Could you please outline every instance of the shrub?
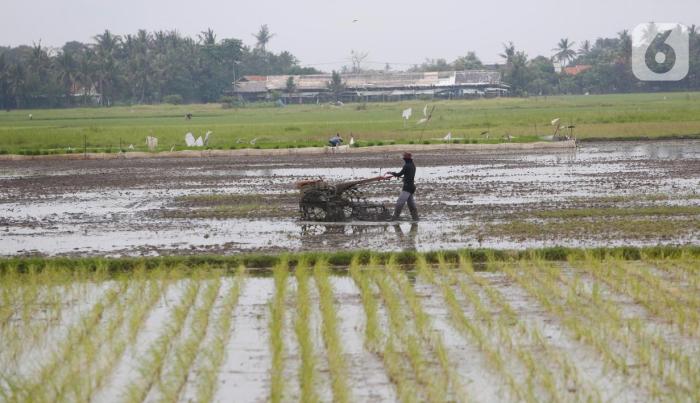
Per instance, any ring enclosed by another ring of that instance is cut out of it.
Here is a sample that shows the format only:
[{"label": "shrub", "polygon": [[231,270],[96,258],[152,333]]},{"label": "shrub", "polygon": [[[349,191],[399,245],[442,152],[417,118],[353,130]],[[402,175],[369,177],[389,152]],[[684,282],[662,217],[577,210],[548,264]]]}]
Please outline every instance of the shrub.
[{"label": "shrub", "polygon": [[163,97],[163,102],[166,103],[174,105],[179,105],[183,103],[183,98],[181,95],[177,94],[171,94]]}]

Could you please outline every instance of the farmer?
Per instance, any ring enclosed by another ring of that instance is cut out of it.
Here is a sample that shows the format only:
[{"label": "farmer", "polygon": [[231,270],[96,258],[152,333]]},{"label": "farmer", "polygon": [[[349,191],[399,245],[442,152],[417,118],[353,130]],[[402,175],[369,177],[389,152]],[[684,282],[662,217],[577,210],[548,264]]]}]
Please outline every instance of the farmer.
[{"label": "farmer", "polygon": [[329,139],[329,144],[331,147],[335,147],[340,146],[340,145],[343,141],[343,140],[339,133],[335,133],[337,134]]},{"label": "farmer", "polygon": [[415,222],[419,220],[418,212],[414,198],[414,195],[416,188],[414,180],[416,169],[412,159],[412,154],[409,152],[404,152],[402,157],[405,162],[403,168],[398,172],[387,172],[386,175],[397,178],[403,178],[403,187],[396,204],[392,220],[398,220],[404,205],[407,203],[412,218]]}]

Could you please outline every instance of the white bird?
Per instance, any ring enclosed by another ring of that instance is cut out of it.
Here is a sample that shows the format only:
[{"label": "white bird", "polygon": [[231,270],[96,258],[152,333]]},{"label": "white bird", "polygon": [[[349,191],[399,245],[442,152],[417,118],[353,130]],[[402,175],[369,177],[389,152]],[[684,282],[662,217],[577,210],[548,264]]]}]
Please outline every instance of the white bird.
[{"label": "white bird", "polygon": [[251,145],[255,145],[257,140],[257,138],[255,138],[251,140],[250,143]]},{"label": "white bird", "polygon": [[211,131],[207,131],[205,134],[204,143],[205,146],[207,146],[210,138],[210,136],[212,133]]},{"label": "white bird", "polygon": [[443,140],[448,141],[450,141],[452,138],[452,133],[450,132],[448,132],[446,136],[444,136]]},{"label": "white bird", "polygon": [[204,145],[203,139],[200,135],[196,140],[194,145],[197,147],[203,147]]},{"label": "white bird", "polygon": [[410,118],[412,114],[412,108],[408,108],[408,109],[403,110],[402,114],[402,118],[407,120],[410,119]]},{"label": "white bird", "polygon": [[190,132],[188,132],[185,136],[185,141],[187,146],[190,147],[195,146],[195,139],[192,133]]}]

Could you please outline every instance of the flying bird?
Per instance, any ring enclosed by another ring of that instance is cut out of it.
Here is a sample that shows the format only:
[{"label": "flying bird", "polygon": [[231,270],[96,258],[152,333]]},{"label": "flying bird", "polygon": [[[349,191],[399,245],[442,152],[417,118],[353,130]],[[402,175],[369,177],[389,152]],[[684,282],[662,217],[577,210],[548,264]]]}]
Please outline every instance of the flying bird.
[{"label": "flying bird", "polygon": [[353,19],[353,21],[351,22],[355,23],[359,21],[358,19]]}]

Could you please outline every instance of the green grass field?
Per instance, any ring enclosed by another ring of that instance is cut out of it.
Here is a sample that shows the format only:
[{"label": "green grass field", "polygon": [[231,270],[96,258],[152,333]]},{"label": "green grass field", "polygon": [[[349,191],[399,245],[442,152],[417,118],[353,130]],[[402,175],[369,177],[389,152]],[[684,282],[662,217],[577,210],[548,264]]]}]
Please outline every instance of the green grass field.
[{"label": "green grass field", "polygon": [[[150,135],[159,137],[159,150],[185,149],[184,136],[190,130],[197,137],[210,130],[214,133],[209,147],[220,149],[255,147],[266,148],[281,148],[323,145],[332,134],[339,132],[347,138],[352,133],[360,145],[437,141],[450,131],[457,138],[473,142],[500,142],[507,133],[517,137],[512,141],[534,141],[540,136],[552,134],[551,119],[560,118],[563,125],[576,125],[574,134],[580,139],[605,138],[651,138],[671,136],[698,136],[700,132],[700,93],[658,93],[646,94],[485,99],[479,100],[437,101],[432,122],[425,128],[416,124],[426,101],[391,103],[346,104],[343,108],[324,105],[294,105],[282,108],[257,105],[233,109],[224,109],[218,104],[171,106],[173,105],[14,111],[0,113],[0,153],[64,153],[69,147],[81,153],[85,137],[89,151],[118,151],[120,143],[126,148],[131,143],[137,151],[145,149],[145,136]],[[413,117],[405,128],[401,115],[401,110],[413,107]],[[194,114],[192,121],[184,118],[187,112]],[[490,140],[480,134],[490,131]]]}]

